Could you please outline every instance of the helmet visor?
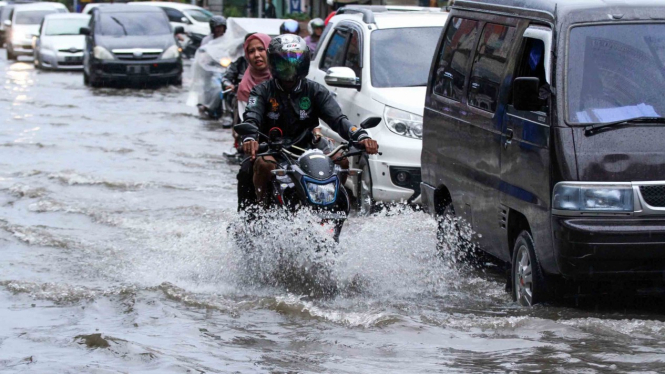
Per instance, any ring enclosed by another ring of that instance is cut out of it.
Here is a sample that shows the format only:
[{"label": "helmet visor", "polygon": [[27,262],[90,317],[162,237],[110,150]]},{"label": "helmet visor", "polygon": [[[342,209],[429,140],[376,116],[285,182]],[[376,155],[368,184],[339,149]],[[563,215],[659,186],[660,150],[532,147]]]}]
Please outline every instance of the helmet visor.
[{"label": "helmet visor", "polygon": [[283,51],[273,59],[274,74],[277,79],[288,81],[295,81],[298,75],[298,69],[304,58],[307,51],[299,50],[292,50],[288,51]]}]

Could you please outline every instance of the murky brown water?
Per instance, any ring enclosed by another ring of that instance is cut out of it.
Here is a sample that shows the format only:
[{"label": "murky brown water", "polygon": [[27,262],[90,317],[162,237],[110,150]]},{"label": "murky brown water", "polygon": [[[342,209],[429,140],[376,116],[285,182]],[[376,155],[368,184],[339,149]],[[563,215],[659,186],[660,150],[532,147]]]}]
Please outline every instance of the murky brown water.
[{"label": "murky brown water", "polygon": [[[505,292],[502,276],[492,272],[461,272],[447,268],[435,255],[435,223],[423,213],[383,213],[367,219],[352,218],[343,233],[337,254],[324,260],[329,272],[341,288],[335,297],[321,298],[302,295],[297,273],[290,284],[270,281],[279,270],[267,249],[248,260],[226,229],[235,220],[235,166],[228,165],[221,153],[232,145],[229,131],[198,119],[193,108],[185,106],[186,90],[172,87],[147,90],[85,88],[79,73],[38,72],[25,62],[10,64],[0,55],[0,344],[0,372],[70,373],[185,372],[419,373],[442,372],[663,372],[665,365],[665,324],[658,310],[625,312],[625,308],[578,309],[567,306],[546,306],[526,310],[514,304]],[[310,243],[288,237],[297,220],[284,223],[283,232],[270,245],[307,253]]]}]

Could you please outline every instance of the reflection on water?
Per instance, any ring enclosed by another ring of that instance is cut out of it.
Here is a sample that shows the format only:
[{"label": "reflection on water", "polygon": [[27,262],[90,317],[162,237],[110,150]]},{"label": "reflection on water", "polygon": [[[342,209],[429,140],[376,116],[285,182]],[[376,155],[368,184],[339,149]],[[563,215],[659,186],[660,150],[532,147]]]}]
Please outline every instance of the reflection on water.
[{"label": "reflection on water", "polygon": [[600,372],[662,371],[665,349],[662,310],[648,303],[597,306],[591,302],[578,309],[566,304],[525,309],[516,305],[505,291],[503,274],[491,269],[466,269],[436,252],[435,222],[423,213],[405,209],[386,210],[370,218],[350,217],[338,245],[326,239],[325,227],[310,224],[305,216],[274,216],[262,231],[248,230],[250,247],[237,240],[239,218],[235,210],[235,166],[229,165],[221,153],[232,145],[230,132],[200,119],[185,104],[187,88],[161,87],[137,90],[124,88],[86,89],[77,73],[35,72],[26,62],[9,65],[0,58],[0,74],[6,88],[0,95],[0,111],[5,114],[0,134],[0,315],[0,370],[4,372],[189,372],[406,372]]}]

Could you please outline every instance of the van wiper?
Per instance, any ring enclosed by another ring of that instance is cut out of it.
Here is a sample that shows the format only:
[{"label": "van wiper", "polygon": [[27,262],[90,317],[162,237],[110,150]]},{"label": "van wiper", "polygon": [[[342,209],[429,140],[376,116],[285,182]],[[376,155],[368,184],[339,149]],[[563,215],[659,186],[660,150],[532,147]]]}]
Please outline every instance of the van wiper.
[{"label": "van wiper", "polygon": [[128,35],[125,26],[115,17],[113,16],[109,17],[115,21],[115,22],[121,26],[125,35]]},{"label": "van wiper", "polygon": [[614,127],[626,124],[645,123],[665,123],[665,117],[638,117],[636,118],[616,121],[604,123],[593,124],[585,127],[585,135],[588,136],[595,134],[599,130],[605,128]]}]

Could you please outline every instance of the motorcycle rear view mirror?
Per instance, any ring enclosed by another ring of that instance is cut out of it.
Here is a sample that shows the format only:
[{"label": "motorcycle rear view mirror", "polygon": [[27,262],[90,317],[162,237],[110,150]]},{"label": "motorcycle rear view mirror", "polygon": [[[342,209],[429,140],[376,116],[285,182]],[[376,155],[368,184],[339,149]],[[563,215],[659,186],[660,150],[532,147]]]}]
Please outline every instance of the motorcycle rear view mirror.
[{"label": "motorcycle rear view mirror", "polygon": [[247,135],[251,135],[256,133],[256,127],[247,123],[241,123],[234,126],[234,130],[240,135],[246,136]]},{"label": "motorcycle rear view mirror", "polygon": [[379,117],[370,117],[362,122],[360,125],[361,128],[366,129],[374,128],[374,127],[378,126],[382,119]]}]

